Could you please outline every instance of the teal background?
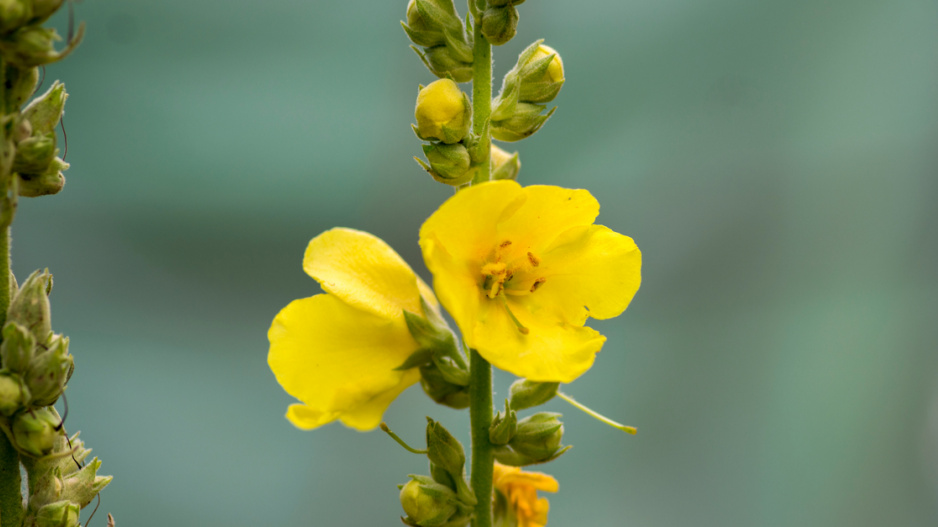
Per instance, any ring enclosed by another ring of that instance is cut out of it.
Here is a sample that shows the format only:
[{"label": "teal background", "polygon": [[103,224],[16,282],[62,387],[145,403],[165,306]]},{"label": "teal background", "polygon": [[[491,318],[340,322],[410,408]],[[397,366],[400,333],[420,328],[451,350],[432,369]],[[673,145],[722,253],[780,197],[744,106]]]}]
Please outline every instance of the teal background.
[{"label": "teal background", "polygon": [[[634,237],[644,254],[643,286],[624,316],[594,325],[610,339],[590,373],[564,389],[580,401],[640,429],[635,438],[606,427],[557,400],[547,408],[565,413],[566,441],[576,448],[543,469],[559,478],[562,492],[551,497],[550,526],[938,526],[938,176],[938,4],[931,0],[582,0],[536,0],[523,4],[517,39],[494,52],[498,79],[525,45],[542,36],[563,55],[567,78],[555,115],[535,137],[509,147],[521,152],[521,181],[587,188],[603,203],[599,222]],[[103,526],[109,510],[121,526],[400,525],[396,485],[426,466],[378,432],[362,434],[335,424],[313,432],[298,432],[282,416],[290,401],[266,366],[267,326],[280,308],[319,289],[299,266],[308,239],[336,224],[370,231],[386,240],[428,279],[416,245],[418,225],[452,192],[429,179],[410,158],[421,151],[410,130],[416,86],[434,80],[410,50],[399,24],[406,1],[339,2],[216,0],[85,0],[74,7],[88,27],[87,39],[70,59],[47,68],[46,85],[60,78],[67,84],[68,184],[59,196],[22,201],[14,227],[13,267],[20,278],[43,266],[55,273],[54,328],[70,336],[78,368],[68,390],[70,430],[78,430],[115,478],[92,525]],[[393,404],[385,418],[400,435],[419,444],[425,415],[433,415],[467,440],[465,414],[434,406],[414,387]],[[497,401],[512,378],[496,376]]]}]

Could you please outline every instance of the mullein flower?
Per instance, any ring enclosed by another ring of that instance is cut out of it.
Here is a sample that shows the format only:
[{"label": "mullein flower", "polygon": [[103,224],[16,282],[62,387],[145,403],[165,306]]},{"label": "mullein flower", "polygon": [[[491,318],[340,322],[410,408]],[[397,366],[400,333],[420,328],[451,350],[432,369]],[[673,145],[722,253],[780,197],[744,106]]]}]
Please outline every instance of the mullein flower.
[{"label": "mullein flower", "polygon": [[625,310],[640,285],[641,254],[632,239],[593,222],[600,211],[598,201],[587,191],[548,186],[522,187],[515,182],[502,180],[475,185],[457,193],[428,218],[420,229],[420,244],[426,264],[434,276],[434,287],[441,301],[460,327],[466,343],[496,367],[533,381],[569,383],[590,368],[606,337],[584,325],[588,317],[603,319],[613,318]]},{"label": "mullein flower", "polygon": [[537,491],[554,492],[559,491],[559,484],[552,476],[537,472],[527,472],[515,467],[504,466],[496,462],[494,466],[493,479],[493,484],[495,491],[495,510],[496,526],[501,527],[546,527],[549,508],[549,504],[547,498],[537,498]]},{"label": "mullein flower", "polygon": [[420,374],[416,368],[397,370],[420,347],[409,332],[403,311],[425,316],[421,300],[432,309],[439,309],[431,290],[385,242],[370,234],[350,229],[336,228],[319,235],[310,242],[304,257],[304,271],[319,282],[326,293],[293,301],[276,316],[268,333],[270,344],[268,362],[278,381],[288,393],[302,402],[289,407],[286,417],[298,428],[312,429],[336,420],[354,429],[369,430],[378,426],[385,410],[402,391],[419,380]]}]

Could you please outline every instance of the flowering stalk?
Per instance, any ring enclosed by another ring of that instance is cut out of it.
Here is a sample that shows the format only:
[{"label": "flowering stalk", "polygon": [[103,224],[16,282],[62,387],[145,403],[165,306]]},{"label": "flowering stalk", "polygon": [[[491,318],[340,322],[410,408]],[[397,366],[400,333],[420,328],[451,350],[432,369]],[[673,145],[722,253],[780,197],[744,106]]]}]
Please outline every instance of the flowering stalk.
[{"label": "flowering stalk", "polygon": [[491,169],[489,161],[490,155],[490,144],[489,121],[491,113],[492,85],[492,60],[491,45],[482,33],[482,14],[485,7],[485,0],[478,0],[469,3],[473,9],[474,22],[473,27],[473,95],[472,99],[473,111],[473,133],[480,137],[481,149],[484,159],[472,181],[473,184],[490,180]]}]

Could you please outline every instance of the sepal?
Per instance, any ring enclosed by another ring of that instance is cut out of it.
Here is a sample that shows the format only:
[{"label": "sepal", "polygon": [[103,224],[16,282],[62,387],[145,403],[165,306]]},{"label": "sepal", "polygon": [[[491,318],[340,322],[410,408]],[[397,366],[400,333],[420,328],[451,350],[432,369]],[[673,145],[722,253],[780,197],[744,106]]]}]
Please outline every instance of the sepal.
[{"label": "sepal", "polygon": [[35,338],[29,330],[16,322],[10,321],[5,324],[2,331],[3,341],[0,345],[0,363],[4,369],[20,373],[27,371],[35,352],[36,342]]},{"label": "sepal", "polygon": [[496,446],[508,444],[517,431],[517,417],[516,412],[512,409],[508,400],[505,400],[505,412],[498,412],[495,416],[490,426],[489,433],[490,442]]},{"label": "sepal", "polygon": [[550,109],[546,115],[540,115],[546,107],[542,105],[519,102],[515,109],[515,113],[508,119],[501,121],[492,121],[492,136],[496,139],[507,142],[519,141],[537,132],[555,111],[557,107]]},{"label": "sepal", "polygon": [[559,387],[559,383],[554,383],[536,382],[525,379],[519,379],[512,384],[509,389],[509,398],[512,408],[516,410],[522,410],[538,406],[547,402],[553,398],[557,393]]},{"label": "sepal", "polygon": [[56,411],[51,406],[18,413],[13,418],[11,428],[15,446],[22,453],[34,457],[44,456],[52,452],[57,437],[64,434],[60,430],[61,419]]}]

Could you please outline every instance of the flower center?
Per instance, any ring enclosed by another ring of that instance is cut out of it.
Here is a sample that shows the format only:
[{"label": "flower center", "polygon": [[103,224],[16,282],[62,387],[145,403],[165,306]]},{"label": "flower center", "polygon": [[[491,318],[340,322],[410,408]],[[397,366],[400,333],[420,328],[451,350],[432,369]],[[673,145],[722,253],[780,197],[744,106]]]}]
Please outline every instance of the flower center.
[{"label": "flower center", "polygon": [[519,296],[533,293],[547,280],[542,276],[537,276],[537,269],[540,265],[540,259],[531,252],[525,252],[513,247],[512,240],[504,240],[497,246],[493,250],[481,268],[482,282],[481,287],[489,300],[500,300],[511,318],[521,333],[528,334],[529,330],[521,324],[511,311],[508,305],[506,295]]}]

